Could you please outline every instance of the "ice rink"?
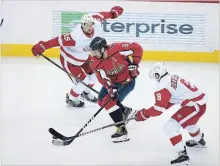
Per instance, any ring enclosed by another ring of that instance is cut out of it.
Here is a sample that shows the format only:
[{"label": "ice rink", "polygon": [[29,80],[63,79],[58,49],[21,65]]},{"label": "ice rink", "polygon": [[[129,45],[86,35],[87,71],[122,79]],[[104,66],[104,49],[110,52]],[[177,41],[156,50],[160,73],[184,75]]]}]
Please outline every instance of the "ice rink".
[{"label": "ice rink", "polygon": [[[169,118],[180,106],[174,107],[159,117],[153,118],[141,123],[133,121],[129,123],[127,127],[130,138],[129,142],[114,144],[110,138],[111,134],[115,131],[114,127],[75,139],[73,143],[65,147],[59,147],[55,146],[51,143],[52,137],[48,131],[51,126],[67,136],[74,135],[92,116],[96,112],[99,107],[93,104],[88,103],[85,108],[70,108],[66,106],[65,100],[65,96],[71,87],[71,82],[65,73],[42,58],[14,58],[2,57],[2,72],[1,106],[2,124],[2,165],[129,165],[162,166],[168,166],[170,162],[176,155],[172,148],[171,144],[163,129],[163,125]],[[171,73],[177,73],[186,79],[196,85],[208,95],[207,111],[199,123],[202,132],[204,132],[208,148],[200,149],[187,149],[193,166],[219,166],[219,65],[210,63],[180,63],[168,62],[167,67]],[[142,62],[140,68],[141,73],[137,80],[135,89],[123,103],[135,109],[152,106],[154,99],[153,93],[156,83],[148,77],[149,68],[154,62]],[[108,113],[103,110],[89,125],[85,130],[86,131],[112,123]],[[186,140],[190,138],[187,132],[183,131],[183,139]],[[98,90],[100,87],[100,83],[94,87]],[[60,65],[59,59],[54,60]]]}]

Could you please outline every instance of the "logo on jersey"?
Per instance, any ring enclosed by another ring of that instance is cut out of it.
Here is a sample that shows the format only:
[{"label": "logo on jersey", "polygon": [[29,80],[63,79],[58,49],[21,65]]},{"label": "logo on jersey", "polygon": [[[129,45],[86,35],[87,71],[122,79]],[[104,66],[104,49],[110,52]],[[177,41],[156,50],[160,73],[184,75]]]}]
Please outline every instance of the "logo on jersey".
[{"label": "logo on jersey", "polygon": [[177,116],[179,119],[183,117],[181,116],[183,115],[179,114]]},{"label": "logo on jersey", "polygon": [[119,64],[121,63],[116,64],[117,60],[115,57],[111,57],[113,68],[106,71],[107,75],[113,76],[111,75],[116,75],[122,71],[124,67],[124,64]]}]

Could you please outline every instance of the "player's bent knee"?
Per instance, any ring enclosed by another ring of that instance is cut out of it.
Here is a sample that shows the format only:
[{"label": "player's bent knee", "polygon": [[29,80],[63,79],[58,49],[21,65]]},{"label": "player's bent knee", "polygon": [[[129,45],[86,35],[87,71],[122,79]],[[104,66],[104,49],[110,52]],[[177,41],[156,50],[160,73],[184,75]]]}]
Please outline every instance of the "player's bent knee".
[{"label": "player's bent knee", "polygon": [[167,135],[170,137],[173,137],[179,134],[180,133],[180,129],[181,127],[177,121],[171,118],[171,119],[166,122],[164,126],[164,131],[166,134]]},{"label": "player's bent knee", "polygon": [[[103,100],[102,105],[103,105],[107,102],[109,103],[107,105],[106,103],[105,109],[108,110],[116,105],[117,105],[117,100],[115,99],[114,101],[113,98],[110,102],[109,100],[111,97],[108,95],[106,95]],[[108,101],[109,101],[109,102],[108,102]]]}]

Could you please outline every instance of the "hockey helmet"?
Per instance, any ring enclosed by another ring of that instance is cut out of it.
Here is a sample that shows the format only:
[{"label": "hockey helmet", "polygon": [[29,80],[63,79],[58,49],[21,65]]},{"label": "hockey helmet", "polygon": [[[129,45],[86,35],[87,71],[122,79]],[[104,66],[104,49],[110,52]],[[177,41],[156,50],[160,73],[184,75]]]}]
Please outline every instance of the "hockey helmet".
[{"label": "hockey helmet", "polygon": [[168,73],[164,63],[162,62],[157,62],[150,70],[149,75],[151,79],[155,79],[158,83],[160,81],[161,77],[162,77],[166,74]]},{"label": "hockey helmet", "polygon": [[101,49],[106,48],[107,44],[106,40],[104,38],[100,37],[96,37],[91,41],[90,46],[91,50],[94,50],[92,51],[97,50],[103,50]]},{"label": "hockey helmet", "polygon": [[92,15],[90,14],[87,14],[83,15],[83,16],[81,20],[81,23],[83,27],[84,27],[86,23],[90,23],[94,24],[94,19]]},{"label": "hockey helmet", "polygon": [[81,25],[83,29],[86,33],[91,34],[93,32],[94,28],[94,19],[92,15],[91,14],[87,14],[83,16],[81,20]]},{"label": "hockey helmet", "polygon": [[99,58],[102,58],[107,46],[107,43],[105,39],[101,37],[95,37],[91,42],[89,46],[90,48],[90,50],[93,56],[95,56]]}]

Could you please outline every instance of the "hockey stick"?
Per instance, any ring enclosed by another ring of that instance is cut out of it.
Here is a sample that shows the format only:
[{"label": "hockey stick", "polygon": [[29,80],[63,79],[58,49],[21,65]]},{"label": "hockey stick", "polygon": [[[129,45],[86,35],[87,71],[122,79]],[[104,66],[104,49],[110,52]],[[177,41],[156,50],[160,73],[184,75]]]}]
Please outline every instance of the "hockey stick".
[{"label": "hockey stick", "polygon": [[[136,118],[134,117],[127,119],[119,122],[110,124],[102,127],[91,130],[80,134],[76,135],[72,137],[68,137],[71,139],[75,138],[74,139],[78,137],[85,136],[85,135],[93,133],[107,128],[118,125],[128,122]],[[55,140],[52,141],[54,145],[59,146],[63,146],[65,141],[55,139]]]},{"label": "hockey stick", "polygon": [[92,88],[88,85],[84,83],[84,82],[80,80],[76,77],[62,68],[62,67],[57,64],[49,58],[42,54],[38,54],[43,57],[50,62],[59,68],[63,71],[71,78],[70,76],[74,77],[77,81],[81,83],[88,88],[97,94],[98,94],[100,93],[96,90]]},{"label": "hockey stick", "polygon": [[[54,129],[53,128],[49,128],[49,132],[55,137],[60,139],[67,142],[63,142],[63,145],[67,145],[71,144],[71,143],[75,138],[74,136],[68,137],[65,136],[61,134]],[[109,98],[101,108],[92,116],[89,120],[77,133],[76,135],[75,133],[75,136],[80,134],[87,126],[101,111],[112,99],[113,98]],[[129,81],[126,81],[118,91],[119,91],[124,88],[124,87],[127,83]]]}]

